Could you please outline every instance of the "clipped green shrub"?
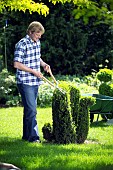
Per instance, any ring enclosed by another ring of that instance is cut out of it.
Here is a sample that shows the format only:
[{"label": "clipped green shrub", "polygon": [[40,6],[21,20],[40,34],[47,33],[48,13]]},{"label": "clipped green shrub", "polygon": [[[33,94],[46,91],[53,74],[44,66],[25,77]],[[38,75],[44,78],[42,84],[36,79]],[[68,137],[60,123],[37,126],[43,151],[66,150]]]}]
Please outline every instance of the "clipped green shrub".
[{"label": "clipped green shrub", "polygon": [[[112,73],[113,75],[112,70],[104,68],[105,69],[101,69],[97,74],[98,81],[99,80],[102,82],[104,82],[100,84],[99,88],[99,92],[100,94],[113,97],[113,83],[112,85],[110,81],[112,81]],[[113,114],[111,115],[106,114],[104,115],[106,116],[103,115],[100,116],[104,119],[105,119],[105,116],[107,117],[109,119],[113,118]]]},{"label": "clipped green shrub", "polygon": [[80,91],[74,84],[70,84],[72,85],[69,85],[70,89],[70,104],[72,117],[74,122],[75,126],[77,126],[79,111],[79,105]]},{"label": "clipped green shrub", "polygon": [[78,144],[84,143],[84,142],[87,138],[88,133],[89,129],[90,121],[89,117],[90,113],[89,112],[89,107],[94,104],[95,100],[93,97],[81,97],[80,101],[79,110],[78,122],[76,131],[77,137],[77,143],[80,143]]},{"label": "clipped green shrub", "polygon": [[112,74],[113,74],[111,70],[106,68],[102,69],[100,69],[100,70],[97,74],[97,79],[101,81],[102,82],[108,82],[112,80]]},{"label": "clipped green shrub", "polygon": [[102,83],[99,87],[99,93],[103,95],[109,96],[113,96],[113,89],[111,85],[106,83]]},{"label": "clipped green shrub", "polygon": [[[113,97],[113,84],[102,83],[99,87],[99,93],[106,96],[110,96]],[[106,114],[104,115],[106,116],[102,115],[101,116],[102,118],[106,120],[106,119],[105,116],[108,118],[108,119],[112,119],[113,117],[113,113],[111,114]]]},{"label": "clipped green shrub", "polygon": [[69,88],[69,84],[65,82],[63,82],[60,84],[60,88],[62,88],[65,93],[66,94],[61,93],[58,89],[55,89],[53,96],[52,105],[52,110],[53,126],[53,133],[55,138],[55,142],[57,143],[64,144],[75,143],[76,139],[75,125],[74,124],[72,120],[71,110],[70,105],[70,101]]},{"label": "clipped green shrub", "polygon": [[50,133],[51,129],[49,124],[50,131],[48,129],[47,125],[45,124],[43,128],[43,130],[45,126],[45,132],[46,134],[43,133],[44,138],[49,141],[52,141],[48,138],[51,136],[51,133],[53,137],[54,135],[54,142],[57,143],[61,144],[78,143],[83,143],[87,137],[89,128],[89,107],[93,104],[94,104],[95,99],[91,97],[87,97],[81,98],[79,89],[73,84],[65,82],[61,81],[63,82],[60,82],[59,87],[65,92],[64,94],[56,88],[53,95],[52,102],[52,110],[53,128],[53,132],[51,132]]},{"label": "clipped green shrub", "polygon": [[46,139],[47,141],[51,141],[55,139],[54,138],[51,125],[49,124],[51,123],[45,123],[43,127],[42,126],[43,138]]}]

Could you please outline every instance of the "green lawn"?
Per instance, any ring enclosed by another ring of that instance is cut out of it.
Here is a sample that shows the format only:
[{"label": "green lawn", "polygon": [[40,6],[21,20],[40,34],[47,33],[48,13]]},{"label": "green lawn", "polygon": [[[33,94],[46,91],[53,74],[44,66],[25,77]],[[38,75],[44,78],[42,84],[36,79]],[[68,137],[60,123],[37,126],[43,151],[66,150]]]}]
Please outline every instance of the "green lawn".
[{"label": "green lawn", "polygon": [[[13,164],[18,167],[19,167],[23,170],[113,170],[113,125],[108,125],[104,122],[101,121],[101,117],[98,122],[94,122],[90,127],[88,136],[87,141],[83,144],[79,144],[59,145],[50,143],[46,143],[43,138],[42,129],[45,122],[52,122],[51,112],[51,108],[38,108],[37,120],[38,122],[39,130],[42,142],[41,144],[33,143],[29,143],[21,140],[22,130],[22,107],[18,107],[14,108],[1,108],[0,111],[0,161],[9,163]],[[96,116],[95,119],[96,121]]]}]

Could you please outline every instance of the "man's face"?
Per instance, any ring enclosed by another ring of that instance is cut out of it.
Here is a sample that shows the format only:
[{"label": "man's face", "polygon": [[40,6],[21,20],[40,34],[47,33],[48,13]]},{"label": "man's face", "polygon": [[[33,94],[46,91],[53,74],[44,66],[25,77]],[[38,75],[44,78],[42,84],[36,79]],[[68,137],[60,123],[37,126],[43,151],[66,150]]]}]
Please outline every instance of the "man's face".
[{"label": "man's face", "polygon": [[31,32],[30,34],[30,38],[35,42],[39,39],[41,38],[42,34],[42,32]]}]

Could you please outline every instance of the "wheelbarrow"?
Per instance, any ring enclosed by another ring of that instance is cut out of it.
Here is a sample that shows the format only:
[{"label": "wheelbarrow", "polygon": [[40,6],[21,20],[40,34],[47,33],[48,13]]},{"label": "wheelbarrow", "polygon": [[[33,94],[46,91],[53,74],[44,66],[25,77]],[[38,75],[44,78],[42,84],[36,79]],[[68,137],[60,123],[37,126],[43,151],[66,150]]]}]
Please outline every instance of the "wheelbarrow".
[{"label": "wheelbarrow", "polygon": [[85,94],[82,96],[91,96],[96,98],[96,103],[90,107],[90,119],[91,123],[93,122],[94,118],[94,114],[97,114],[97,122],[99,118],[99,114],[100,115],[107,121],[108,117],[108,114],[112,119],[113,117],[113,97],[108,96],[99,94]]}]

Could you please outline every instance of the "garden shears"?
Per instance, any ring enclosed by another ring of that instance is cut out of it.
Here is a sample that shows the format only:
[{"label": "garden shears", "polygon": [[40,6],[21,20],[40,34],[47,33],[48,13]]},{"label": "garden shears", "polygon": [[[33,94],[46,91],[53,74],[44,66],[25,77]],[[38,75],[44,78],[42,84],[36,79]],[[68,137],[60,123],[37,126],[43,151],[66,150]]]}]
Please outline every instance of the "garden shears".
[{"label": "garden shears", "polygon": [[42,76],[42,79],[47,82],[53,87],[58,89],[62,94],[65,94],[65,90],[64,92],[61,88],[58,87],[58,83],[52,73],[51,69],[48,70],[50,71],[48,71],[54,82],[54,84],[46,78],[47,77]]}]

